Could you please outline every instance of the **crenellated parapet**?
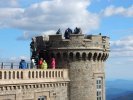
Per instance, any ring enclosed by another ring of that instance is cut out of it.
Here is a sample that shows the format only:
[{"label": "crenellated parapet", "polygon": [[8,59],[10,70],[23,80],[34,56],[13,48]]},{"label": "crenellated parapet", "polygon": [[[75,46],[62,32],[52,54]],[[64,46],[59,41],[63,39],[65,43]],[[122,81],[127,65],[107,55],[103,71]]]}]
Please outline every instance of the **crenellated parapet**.
[{"label": "crenellated parapet", "polygon": [[68,58],[75,60],[73,59],[84,60],[99,60],[97,61],[101,60],[104,61],[108,58],[109,54],[108,52],[110,51],[109,45],[109,37],[98,35],[86,35],[86,36],[83,34],[72,34],[70,35],[70,39],[65,39],[61,36],[63,35],[57,34],[59,35],[50,35],[47,39],[42,36],[36,37],[36,42],[35,44],[37,45],[36,48],[38,50],[48,51],[47,54],[50,57],[54,57],[64,59],[70,59]]},{"label": "crenellated parapet", "polygon": [[40,49],[47,45],[50,48],[45,48],[48,49],[93,49],[91,50],[97,49],[107,51],[111,50],[109,48],[109,37],[98,35],[89,35],[85,36],[84,34],[71,34],[70,37],[70,39],[65,39],[61,36],[63,35],[50,35],[48,40],[45,40],[43,36],[36,37],[36,43],[38,48]]}]

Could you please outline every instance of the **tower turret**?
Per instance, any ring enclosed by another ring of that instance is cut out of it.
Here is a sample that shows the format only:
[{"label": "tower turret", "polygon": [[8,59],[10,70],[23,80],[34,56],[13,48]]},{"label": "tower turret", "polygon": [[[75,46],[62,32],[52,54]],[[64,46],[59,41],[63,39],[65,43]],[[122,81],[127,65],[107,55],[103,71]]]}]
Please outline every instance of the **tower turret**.
[{"label": "tower turret", "polygon": [[[56,61],[56,64],[57,68],[65,68],[69,69],[70,84],[69,89],[69,96],[70,100],[105,100],[105,80],[104,63],[108,57],[109,55],[109,37],[98,35],[89,35],[85,36],[84,34],[70,34],[70,38],[68,39],[63,39],[61,34],[56,34],[58,35],[51,35],[49,36],[49,40],[44,40],[42,36],[40,39],[41,43],[36,43],[39,44],[44,44],[40,46],[37,46],[37,50],[39,50],[41,54],[41,57],[44,57],[44,59],[47,59],[49,65],[51,63],[49,62],[52,57],[55,57]],[[38,39],[37,37],[36,41]]]}]

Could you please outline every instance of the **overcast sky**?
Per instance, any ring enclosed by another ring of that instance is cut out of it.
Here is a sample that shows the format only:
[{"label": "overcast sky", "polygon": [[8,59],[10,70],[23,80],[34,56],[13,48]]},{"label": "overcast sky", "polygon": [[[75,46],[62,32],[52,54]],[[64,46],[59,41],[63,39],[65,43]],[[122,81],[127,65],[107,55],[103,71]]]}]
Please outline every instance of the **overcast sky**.
[{"label": "overcast sky", "polygon": [[110,56],[106,63],[106,79],[133,79],[133,0],[0,0],[0,61],[10,60],[14,61],[15,60],[19,60],[23,58],[27,60],[30,58],[30,51],[29,47],[31,36],[53,33],[59,29],[60,27],[63,32],[68,26],[73,29],[77,26],[82,28],[84,34],[97,34],[102,33],[102,35],[106,35],[110,37],[111,49]]}]

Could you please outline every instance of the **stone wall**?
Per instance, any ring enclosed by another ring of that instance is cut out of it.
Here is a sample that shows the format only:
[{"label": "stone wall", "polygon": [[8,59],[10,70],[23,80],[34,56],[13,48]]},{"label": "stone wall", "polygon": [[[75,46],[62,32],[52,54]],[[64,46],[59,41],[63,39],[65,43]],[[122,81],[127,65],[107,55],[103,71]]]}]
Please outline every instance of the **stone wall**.
[{"label": "stone wall", "polygon": [[5,69],[1,69],[3,70],[0,70],[0,100],[37,100],[38,97],[41,96],[46,96],[47,98],[47,100],[69,100],[69,91],[68,93],[69,86],[69,82],[68,69],[49,69],[45,70],[39,69],[24,69],[26,70],[18,69],[13,69],[9,70]]},{"label": "stone wall", "polygon": [[[105,76],[104,71],[104,66],[102,66],[102,62],[100,61],[96,62],[91,60],[91,61],[88,60],[84,61],[80,60],[80,61],[78,60],[76,61],[72,61],[69,63],[70,69],[70,97],[71,99],[69,100],[96,100],[96,79],[99,77],[103,78],[103,83],[104,81],[104,77],[105,79],[104,74]],[[102,95],[103,99],[101,100],[105,100],[104,95],[105,97],[105,93],[104,91]],[[103,85],[103,92],[104,90],[104,83]],[[98,75],[95,75],[96,74]]]},{"label": "stone wall", "polygon": [[47,100],[69,100],[68,93],[68,85],[70,85],[66,82],[56,82],[58,83],[54,82],[56,83],[42,83],[26,84],[16,84],[8,85],[0,87],[1,91],[0,89],[0,100],[9,100],[7,99],[12,100],[37,100],[39,96],[46,96]]}]

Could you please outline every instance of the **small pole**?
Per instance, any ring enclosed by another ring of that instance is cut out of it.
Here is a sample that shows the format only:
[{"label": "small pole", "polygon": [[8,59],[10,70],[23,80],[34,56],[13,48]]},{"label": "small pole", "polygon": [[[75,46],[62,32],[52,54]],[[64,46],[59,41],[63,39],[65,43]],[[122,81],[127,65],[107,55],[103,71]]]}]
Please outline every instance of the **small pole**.
[{"label": "small pole", "polygon": [[27,65],[27,69],[30,69],[29,66],[28,62]]},{"label": "small pole", "polygon": [[13,63],[11,63],[11,69],[13,69]]},{"label": "small pole", "polygon": [[3,69],[3,61],[1,64],[1,69]]}]

